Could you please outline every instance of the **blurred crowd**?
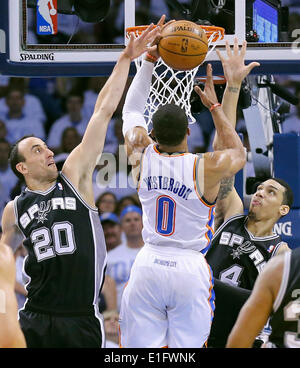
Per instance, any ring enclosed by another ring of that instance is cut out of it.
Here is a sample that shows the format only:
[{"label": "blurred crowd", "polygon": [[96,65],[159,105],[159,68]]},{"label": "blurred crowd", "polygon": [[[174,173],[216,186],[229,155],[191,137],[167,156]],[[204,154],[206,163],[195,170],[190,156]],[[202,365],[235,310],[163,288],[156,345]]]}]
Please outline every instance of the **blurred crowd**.
[{"label": "blurred crowd", "polygon": [[[9,165],[8,158],[11,145],[22,136],[32,134],[44,140],[54,153],[57,166],[61,169],[65,160],[69,154],[80,142],[93,111],[98,94],[107,79],[106,77],[74,78],[17,78],[0,77],[0,217],[6,203],[20,193],[25,184],[14,175]],[[108,190],[118,201],[127,196],[136,196],[136,191],[131,175],[131,168],[126,159],[124,148],[124,139],[122,133],[122,109],[126,91],[109,125],[104,148],[104,152],[99,161],[93,176],[93,185],[96,204],[99,203],[102,194]],[[214,135],[214,125],[210,113],[205,109],[200,109],[199,113],[195,114],[196,123],[190,125],[191,134],[188,138],[189,151],[193,153],[200,153],[212,150],[212,142]],[[291,106],[290,113],[285,115],[282,125],[282,132],[300,132],[300,106]],[[300,83],[299,78],[291,76],[289,78],[278,76],[277,81],[290,90],[294,94],[300,97]],[[246,128],[241,108],[238,110],[238,117],[237,130],[243,134],[245,147],[250,151]],[[127,88],[133,79],[129,78]]]}]

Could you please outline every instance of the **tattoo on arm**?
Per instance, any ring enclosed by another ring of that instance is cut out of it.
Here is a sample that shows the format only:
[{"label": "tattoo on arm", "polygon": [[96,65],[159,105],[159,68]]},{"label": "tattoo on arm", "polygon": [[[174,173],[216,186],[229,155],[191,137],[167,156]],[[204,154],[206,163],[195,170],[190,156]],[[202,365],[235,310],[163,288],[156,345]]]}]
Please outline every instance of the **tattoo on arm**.
[{"label": "tattoo on arm", "polygon": [[239,93],[240,89],[237,87],[228,87],[229,92],[234,93]]},{"label": "tattoo on arm", "polygon": [[233,189],[234,181],[234,175],[233,177],[227,178],[222,179],[221,182],[219,191],[217,200],[222,200],[226,198],[232,190]]}]

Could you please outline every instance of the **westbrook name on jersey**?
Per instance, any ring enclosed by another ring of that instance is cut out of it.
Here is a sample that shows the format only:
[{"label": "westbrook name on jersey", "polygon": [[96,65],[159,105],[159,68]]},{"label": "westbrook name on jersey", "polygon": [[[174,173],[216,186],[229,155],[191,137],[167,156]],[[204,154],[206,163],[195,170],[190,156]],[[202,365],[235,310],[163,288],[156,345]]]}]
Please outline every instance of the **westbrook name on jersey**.
[{"label": "westbrook name on jersey", "polygon": [[143,231],[142,233],[145,244],[194,250],[205,253],[210,245],[213,234],[214,208],[215,204],[207,203],[200,193],[199,186],[199,181],[204,179],[197,177],[197,165],[199,165],[199,156],[189,153],[181,153],[171,154],[160,152],[155,144],[151,144],[145,149],[141,160],[140,177],[138,188],[138,193],[143,209]]},{"label": "westbrook name on jersey", "polygon": [[150,176],[146,178],[144,178],[144,182],[146,183],[148,190],[149,191],[155,189],[170,191],[171,192],[186,200],[188,200],[189,196],[192,192],[193,190],[189,188],[187,188],[185,184],[178,182],[180,181],[175,181],[174,178],[168,178],[170,177],[159,175],[161,176]]},{"label": "westbrook name on jersey", "polygon": [[97,209],[91,207],[82,199],[80,195],[64,175],[60,173],[55,185],[45,192],[37,191],[32,191],[27,188],[14,201],[15,214],[18,227],[22,232],[25,239],[23,243],[28,252],[24,265],[24,270],[29,279],[29,283],[25,286],[28,292],[28,299],[25,304],[25,309],[43,313],[64,314],[94,314],[103,281],[104,270],[106,263],[106,250],[105,241]]},{"label": "westbrook name on jersey", "polygon": [[231,218],[224,223],[216,232],[212,240],[211,247],[207,253],[206,258],[213,271],[213,275],[220,280],[229,284],[252,290],[256,279],[258,275],[262,270],[268,260],[275,255],[282,242],[280,236],[276,235],[264,237],[254,237],[247,229],[245,224],[248,216],[239,215]]}]

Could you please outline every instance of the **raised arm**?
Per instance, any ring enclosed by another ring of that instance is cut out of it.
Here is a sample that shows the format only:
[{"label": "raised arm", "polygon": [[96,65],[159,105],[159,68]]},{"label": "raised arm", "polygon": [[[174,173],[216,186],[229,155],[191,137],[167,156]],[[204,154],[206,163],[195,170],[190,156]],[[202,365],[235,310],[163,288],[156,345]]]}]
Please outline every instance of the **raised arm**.
[{"label": "raised arm", "polygon": [[[221,54],[219,50],[217,50],[218,55],[222,63],[224,73],[227,83],[222,102],[223,110],[226,116],[235,130],[236,124],[237,106],[242,82],[255,66],[259,66],[259,63],[254,62],[246,66],[244,62],[246,51],[247,42],[245,40],[240,51],[237,38],[235,37],[233,51],[230,47],[228,41],[226,43],[227,58],[224,58]],[[234,176],[226,178],[222,179],[216,205],[215,230],[227,219],[232,216],[244,212],[243,204],[234,187]],[[214,150],[222,150],[225,148],[224,143],[216,131],[214,139],[213,146]]]},{"label": "raised arm", "polygon": [[10,201],[6,206],[3,212],[2,219],[2,233],[1,242],[2,242],[6,244],[11,248],[14,253],[23,241],[24,240],[24,236],[18,227],[16,223],[15,215],[14,210],[14,205],[13,201]]},{"label": "raised arm", "polygon": [[140,37],[136,39],[131,34],[129,43],[122,53],[111,75],[99,94],[96,102],[94,111],[82,140],[81,144],[74,149],[67,159],[62,169],[63,173],[67,176],[89,204],[94,205],[94,200],[92,190],[92,184],[91,180],[93,172],[103,150],[107,128],[110,120],[119,103],[125,87],[131,62],[133,60],[148,50],[148,44],[151,43],[159,31],[159,28],[154,29],[152,24]]},{"label": "raised arm", "polygon": [[[222,150],[204,154],[203,157],[198,159],[197,181],[199,186],[199,190],[208,202],[214,202],[219,191],[221,180],[232,176],[242,168],[245,164],[245,154],[243,146],[234,128],[226,116],[221,105],[218,102],[213,83],[212,68],[210,64],[207,65],[207,78],[204,91],[202,91],[199,87],[195,87],[195,91],[199,94],[203,104],[211,111],[216,130],[223,143],[223,147]],[[200,181],[202,177],[204,180]]]},{"label": "raised arm", "polygon": [[283,272],[285,255],[283,254],[275,257],[268,262],[263,271],[258,277],[255,283],[254,288],[249,298],[241,310],[237,320],[229,336],[226,347],[229,348],[251,348],[255,339],[264,327],[272,311],[274,302],[276,299],[281,283]]},{"label": "raised arm", "polygon": [[150,61],[144,60],[141,67],[135,76],[127,93],[123,109],[122,119],[123,117],[123,132],[126,151],[129,160],[133,167],[133,177],[136,182],[139,173],[139,166],[141,154],[148,145],[152,143],[152,139],[148,135],[147,125],[143,114],[148,96],[149,96],[151,81],[154,64]]},{"label": "raised arm", "polygon": [[[144,116],[144,110],[150,91],[153,70],[155,61],[160,57],[157,48],[157,43],[159,42],[160,34],[158,34],[151,46],[152,46],[148,53],[150,55],[150,59],[147,55],[141,67],[135,76],[127,93],[127,94],[123,109],[123,132],[127,155],[133,167],[133,178],[136,182],[139,175],[140,159],[142,152],[149,144],[153,143],[152,139],[149,137],[146,122]],[[169,25],[173,20],[164,25],[165,19],[165,15],[163,15],[157,24],[157,27],[161,27]]]}]

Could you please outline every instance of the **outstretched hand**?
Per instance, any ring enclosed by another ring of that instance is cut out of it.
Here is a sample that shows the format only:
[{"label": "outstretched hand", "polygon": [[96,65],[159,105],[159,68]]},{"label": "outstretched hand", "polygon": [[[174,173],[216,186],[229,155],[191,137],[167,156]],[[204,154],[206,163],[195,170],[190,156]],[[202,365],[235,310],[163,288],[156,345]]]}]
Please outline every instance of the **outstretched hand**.
[{"label": "outstretched hand", "polygon": [[[148,53],[156,59],[158,59],[160,56],[158,50],[158,44],[161,38],[161,36],[160,32],[159,32],[155,39],[153,41],[149,50],[148,49]],[[164,25],[166,17],[167,16],[163,15],[162,16],[158,22],[156,26],[160,28],[160,31],[171,23],[175,22],[175,20],[171,20],[165,24]]]},{"label": "outstretched hand", "polygon": [[150,50],[150,46],[149,46],[158,36],[160,32],[160,27],[155,27],[153,23],[140,35],[140,36],[136,38],[134,34],[130,32],[130,36],[128,46],[124,49],[123,53],[129,57],[131,61],[132,61],[147,51]]},{"label": "outstretched hand", "polygon": [[228,84],[231,85],[240,86],[245,77],[256,67],[261,65],[257,62],[253,62],[246,66],[245,63],[245,58],[247,45],[247,41],[244,41],[241,49],[238,44],[238,39],[235,37],[234,42],[233,50],[230,46],[228,41],[226,41],[226,49],[228,58],[227,59],[221,54],[219,50],[216,50],[218,56],[222,63],[224,74]]},{"label": "outstretched hand", "polygon": [[206,80],[205,87],[203,91],[202,90],[199,86],[195,86],[194,89],[195,91],[199,96],[204,106],[205,106],[209,109],[214,105],[218,103],[218,101],[215,90],[213,81],[212,68],[211,64],[207,64],[207,75]]}]

